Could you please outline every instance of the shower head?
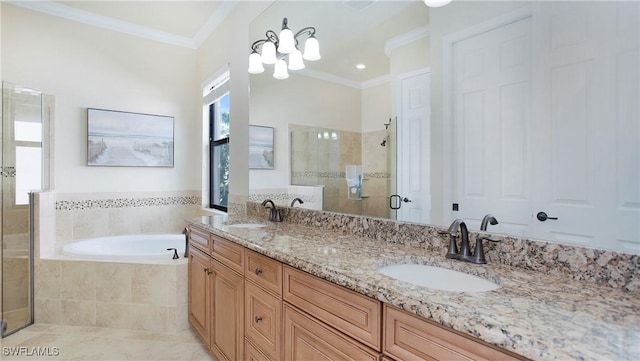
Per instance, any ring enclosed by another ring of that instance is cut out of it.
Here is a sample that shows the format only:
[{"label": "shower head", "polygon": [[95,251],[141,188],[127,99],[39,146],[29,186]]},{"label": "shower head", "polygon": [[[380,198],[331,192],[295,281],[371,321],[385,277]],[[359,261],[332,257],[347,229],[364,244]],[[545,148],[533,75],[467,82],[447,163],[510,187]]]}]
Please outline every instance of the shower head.
[{"label": "shower head", "polygon": [[385,147],[387,143],[389,140],[389,135],[387,134],[383,139],[381,143],[379,144],[383,147]]}]

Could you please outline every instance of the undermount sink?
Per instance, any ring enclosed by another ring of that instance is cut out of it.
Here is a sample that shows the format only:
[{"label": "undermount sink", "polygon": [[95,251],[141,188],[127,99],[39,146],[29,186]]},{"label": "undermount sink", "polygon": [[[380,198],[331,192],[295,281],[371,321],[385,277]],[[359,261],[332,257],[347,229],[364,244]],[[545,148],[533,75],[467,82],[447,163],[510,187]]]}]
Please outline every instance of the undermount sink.
[{"label": "undermount sink", "polygon": [[438,267],[415,264],[398,264],[378,268],[379,272],[390,277],[406,282],[425,287],[447,291],[458,292],[483,292],[498,289],[500,286],[492,282],[476,276],[456,271]]},{"label": "undermount sink", "polygon": [[240,223],[236,224],[231,224],[227,225],[228,227],[243,228],[257,228],[266,227],[266,225],[265,224],[255,223]]}]

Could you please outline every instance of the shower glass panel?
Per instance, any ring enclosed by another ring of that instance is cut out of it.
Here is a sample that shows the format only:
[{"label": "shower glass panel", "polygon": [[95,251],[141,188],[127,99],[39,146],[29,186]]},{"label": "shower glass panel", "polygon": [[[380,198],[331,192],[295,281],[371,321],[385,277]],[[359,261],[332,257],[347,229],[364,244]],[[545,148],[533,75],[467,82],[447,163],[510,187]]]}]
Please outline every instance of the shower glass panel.
[{"label": "shower glass panel", "polygon": [[2,199],[0,235],[2,240],[1,294],[2,326],[2,337],[8,335],[33,323],[33,261],[34,257],[33,226],[33,198],[32,191],[46,188],[43,175],[43,136],[46,132],[44,105],[44,97],[42,93],[3,82],[2,87],[2,122],[1,133],[2,137],[1,166],[2,175],[1,190]]}]

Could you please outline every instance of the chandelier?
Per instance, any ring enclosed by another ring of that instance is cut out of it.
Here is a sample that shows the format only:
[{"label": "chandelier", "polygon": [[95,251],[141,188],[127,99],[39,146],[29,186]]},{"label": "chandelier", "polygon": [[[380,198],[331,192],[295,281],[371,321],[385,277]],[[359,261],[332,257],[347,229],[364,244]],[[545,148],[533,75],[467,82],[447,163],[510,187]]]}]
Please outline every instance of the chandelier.
[{"label": "chandelier", "polygon": [[[265,71],[263,64],[274,64],[274,70],[273,77],[277,79],[285,79],[289,77],[288,70],[300,70],[306,67],[303,60],[314,61],[321,59],[319,51],[319,43],[315,36],[316,29],[313,27],[306,27],[294,34],[288,27],[287,17],[282,20],[282,28],[279,36],[273,31],[269,29],[266,33],[266,38],[255,41],[251,46],[252,52],[249,57],[249,65],[248,72],[252,74],[259,74]],[[298,48],[298,38],[304,35],[307,36],[303,54]],[[285,59],[288,55],[288,65]],[[261,52],[257,52],[260,48]]]},{"label": "chandelier", "polygon": [[424,0],[425,4],[430,7],[441,7],[446,5],[450,3],[452,1],[450,0]]}]

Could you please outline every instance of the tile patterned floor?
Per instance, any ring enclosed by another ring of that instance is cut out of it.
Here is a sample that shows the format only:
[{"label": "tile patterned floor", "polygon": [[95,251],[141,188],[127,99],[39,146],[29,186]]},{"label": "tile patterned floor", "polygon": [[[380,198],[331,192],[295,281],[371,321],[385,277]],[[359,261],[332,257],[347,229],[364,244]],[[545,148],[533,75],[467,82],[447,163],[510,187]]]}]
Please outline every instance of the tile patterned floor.
[{"label": "tile patterned floor", "polygon": [[190,361],[199,360],[216,361],[193,331],[189,330],[175,334],[166,334],[141,331],[89,327],[36,324],[0,340],[0,360],[4,361],[13,360],[54,360],[58,361],[67,360],[109,360],[118,361],[123,360],[150,361],[171,360]]}]

